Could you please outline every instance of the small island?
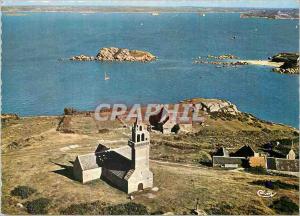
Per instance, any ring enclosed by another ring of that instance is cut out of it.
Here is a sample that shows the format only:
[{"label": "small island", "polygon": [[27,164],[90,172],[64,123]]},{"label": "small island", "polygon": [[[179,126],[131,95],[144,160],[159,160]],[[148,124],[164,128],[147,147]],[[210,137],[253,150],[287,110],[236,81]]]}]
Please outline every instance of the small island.
[{"label": "small island", "polygon": [[112,47],[106,48],[105,47],[100,49],[96,56],[91,56],[83,55],[83,54],[71,57],[70,60],[77,61],[117,61],[121,62],[125,61],[134,62],[148,62],[156,60],[156,56],[155,56],[149,52],[138,50],[132,50],[121,48]]}]

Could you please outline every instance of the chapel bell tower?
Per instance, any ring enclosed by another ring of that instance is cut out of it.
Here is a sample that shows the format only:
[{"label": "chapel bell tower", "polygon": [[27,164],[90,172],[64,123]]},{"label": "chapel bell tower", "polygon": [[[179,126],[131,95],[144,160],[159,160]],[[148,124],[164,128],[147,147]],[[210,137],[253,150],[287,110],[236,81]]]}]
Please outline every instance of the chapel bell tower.
[{"label": "chapel bell tower", "polygon": [[146,169],[144,168],[149,169],[149,161],[150,141],[150,136],[145,125],[141,124],[140,124],[136,121],[133,126],[132,129],[132,135],[131,140],[128,141],[128,144],[131,148],[131,152],[132,168],[135,169],[140,169],[138,168]]}]

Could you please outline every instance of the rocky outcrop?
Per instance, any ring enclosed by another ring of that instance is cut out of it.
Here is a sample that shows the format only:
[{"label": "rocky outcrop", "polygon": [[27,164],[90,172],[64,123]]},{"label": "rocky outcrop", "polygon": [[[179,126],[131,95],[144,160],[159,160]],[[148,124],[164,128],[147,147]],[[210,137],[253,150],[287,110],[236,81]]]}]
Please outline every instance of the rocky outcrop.
[{"label": "rocky outcrop", "polygon": [[290,74],[299,74],[299,53],[280,53],[276,55],[275,55],[269,59],[273,62],[283,62],[283,64],[279,67],[273,69],[274,72]]},{"label": "rocky outcrop", "polygon": [[78,112],[75,108],[71,107],[65,107],[64,110],[64,115],[73,115],[78,113]]},{"label": "rocky outcrop", "polygon": [[237,109],[236,105],[233,104],[228,101],[225,101],[220,100],[216,101],[205,101],[201,102],[202,107],[201,109],[209,113],[215,113],[215,112],[219,113],[219,112],[227,114],[236,115],[241,112]]},{"label": "rocky outcrop", "polygon": [[13,113],[6,114],[2,113],[0,117],[1,117],[1,121],[4,122],[11,120],[18,120],[19,118],[19,116],[18,115]]},{"label": "rocky outcrop", "polygon": [[273,71],[278,73],[285,74],[299,74],[299,67],[287,68],[286,69],[284,68],[278,67],[280,68],[273,68]]},{"label": "rocky outcrop", "polygon": [[[217,65],[216,67],[220,68],[221,67],[235,67],[243,65],[248,65],[248,62],[242,61],[225,61],[228,60],[235,60],[240,58],[231,54],[225,54],[223,55],[218,56],[208,55],[208,56],[203,58],[200,56],[194,60],[193,64],[208,64]],[[210,59],[217,59],[222,61],[213,61]]]},{"label": "rocky outcrop", "polygon": [[183,103],[187,103],[198,104],[200,105],[200,109],[205,112],[209,114],[220,113],[233,115],[237,115],[241,113],[237,108],[236,105],[235,105],[230,102],[225,100],[213,99],[197,98],[192,99],[183,101]]},{"label": "rocky outcrop", "polygon": [[77,61],[91,61],[95,60],[95,57],[93,56],[87,56],[82,54],[80,55],[74,56],[70,58],[70,60]]},{"label": "rocky outcrop", "polygon": [[122,48],[110,47],[108,48],[101,48],[95,57],[93,56],[80,55],[71,57],[70,60],[79,61],[91,61],[95,60],[102,61],[117,61],[121,62],[125,61],[134,62],[148,62],[156,60],[156,57],[150,53],[145,51],[135,50],[124,49]]},{"label": "rocky outcrop", "polygon": [[109,48],[102,48],[96,56],[97,60],[104,61],[134,61],[147,62],[155,60],[156,58],[155,56],[148,52],[137,50],[122,49],[120,48],[111,47]]},{"label": "rocky outcrop", "polygon": [[215,61],[210,61],[200,60],[196,60],[195,59],[194,64],[208,64],[217,65],[217,67],[235,67],[243,65],[247,65],[250,63],[243,61],[237,61],[231,62]]},{"label": "rocky outcrop", "polygon": [[207,58],[220,59],[218,60],[231,59],[238,59],[238,57],[231,54],[226,54],[218,56],[208,55]]}]

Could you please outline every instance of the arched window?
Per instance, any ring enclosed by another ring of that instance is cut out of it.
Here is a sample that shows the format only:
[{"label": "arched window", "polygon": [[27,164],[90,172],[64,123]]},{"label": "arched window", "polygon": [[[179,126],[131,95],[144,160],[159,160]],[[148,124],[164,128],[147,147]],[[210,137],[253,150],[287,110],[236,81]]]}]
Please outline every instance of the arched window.
[{"label": "arched window", "polygon": [[137,138],[137,142],[140,142],[140,135],[138,133]]},{"label": "arched window", "polygon": [[141,141],[144,141],[145,140],[145,136],[143,132],[141,136]]},{"label": "arched window", "polygon": [[142,131],[142,126],[140,126],[140,131]]},{"label": "arched window", "polygon": [[143,184],[141,183],[138,184],[138,188],[139,192],[141,190],[143,190]]}]

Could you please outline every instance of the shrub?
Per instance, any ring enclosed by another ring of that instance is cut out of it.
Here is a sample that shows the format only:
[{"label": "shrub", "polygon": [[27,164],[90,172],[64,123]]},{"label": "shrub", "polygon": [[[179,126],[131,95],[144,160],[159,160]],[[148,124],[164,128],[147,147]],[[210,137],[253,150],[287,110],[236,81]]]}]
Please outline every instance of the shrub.
[{"label": "shrub", "polygon": [[245,171],[251,173],[260,175],[264,175],[268,174],[266,169],[264,167],[258,166],[260,167],[253,167],[245,168]]},{"label": "shrub", "polygon": [[120,204],[112,206],[109,206],[104,209],[104,214],[109,215],[147,215],[149,214],[146,207],[143,205],[131,202],[124,204]]},{"label": "shrub", "polygon": [[30,188],[32,187],[24,186],[19,186],[15,188],[11,191],[11,195],[20,197],[21,199],[25,199],[29,197],[31,195],[36,192],[36,189]]},{"label": "shrub", "polygon": [[149,214],[145,206],[141,205],[142,204],[130,203],[121,204],[109,206],[108,207],[105,203],[98,201],[90,203],[88,203],[74,204],[60,211],[61,214],[68,215],[121,215],[144,215]]},{"label": "shrub", "polygon": [[290,199],[289,197],[284,196],[282,197],[281,197],[277,200],[273,201],[272,205],[269,207],[276,211],[276,213],[281,214],[294,214],[299,213],[299,206]]},{"label": "shrub", "polygon": [[171,130],[172,133],[173,131],[176,135],[180,129],[180,127],[177,123],[176,126],[175,124]]},{"label": "shrub", "polygon": [[60,213],[66,215],[85,215],[83,214],[90,215],[103,215],[104,213],[103,209],[106,204],[99,201],[97,201],[95,202],[89,203],[73,204],[66,208],[61,210]]},{"label": "shrub", "polygon": [[40,198],[29,202],[26,204],[27,212],[31,214],[47,214],[49,205],[50,205],[51,201],[50,199],[44,198]]},{"label": "shrub", "polygon": [[212,166],[212,158],[210,154],[204,151],[200,151],[199,154],[199,163],[206,166]]},{"label": "shrub", "polygon": [[64,108],[64,114],[67,115],[72,115],[77,113],[77,110],[71,107],[68,107]]},{"label": "shrub", "polygon": [[99,128],[98,133],[105,134],[103,133],[108,133],[109,131],[109,129],[105,128],[101,129],[100,130]]},{"label": "shrub", "polygon": [[219,203],[218,205],[214,206],[209,209],[205,209],[206,212],[211,215],[232,215],[234,211],[233,212],[233,208],[232,204],[228,203]]},{"label": "shrub", "polygon": [[283,182],[282,182],[279,180],[274,181],[268,180],[256,180],[258,181],[253,181],[252,184],[265,186],[266,187],[270,189],[289,189],[287,190],[292,189],[299,190],[299,186],[295,184],[291,184]]}]

